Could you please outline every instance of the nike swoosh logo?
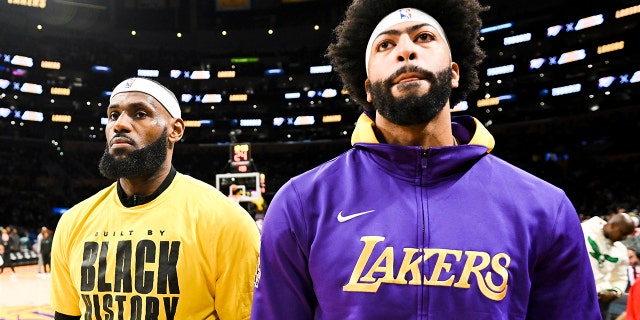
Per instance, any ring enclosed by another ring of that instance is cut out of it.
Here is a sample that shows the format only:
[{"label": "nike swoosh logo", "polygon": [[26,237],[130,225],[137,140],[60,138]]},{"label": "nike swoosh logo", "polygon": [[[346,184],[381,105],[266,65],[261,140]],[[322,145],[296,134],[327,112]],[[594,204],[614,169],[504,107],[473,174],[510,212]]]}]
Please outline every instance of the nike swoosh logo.
[{"label": "nike swoosh logo", "polygon": [[354,218],[370,213],[374,212],[376,210],[370,210],[362,212],[361,212],[344,216],[342,213],[342,211],[339,212],[337,216],[337,220],[340,222],[345,222]]}]

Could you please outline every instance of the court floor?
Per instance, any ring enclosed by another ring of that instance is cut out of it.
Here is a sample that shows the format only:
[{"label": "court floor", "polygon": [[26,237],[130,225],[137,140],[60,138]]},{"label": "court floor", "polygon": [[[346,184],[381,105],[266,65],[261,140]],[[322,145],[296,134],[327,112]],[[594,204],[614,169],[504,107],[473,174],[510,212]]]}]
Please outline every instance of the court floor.
[{"label": "court floor", "polygon": [[50,274],[37,274],[37,265],[29,265],[15,267],[16,272],[14,274],[10,268],[5,268],[3,273],[0,274],[0,320],[27,320],[54,319],[53,311],[49,304]]}]

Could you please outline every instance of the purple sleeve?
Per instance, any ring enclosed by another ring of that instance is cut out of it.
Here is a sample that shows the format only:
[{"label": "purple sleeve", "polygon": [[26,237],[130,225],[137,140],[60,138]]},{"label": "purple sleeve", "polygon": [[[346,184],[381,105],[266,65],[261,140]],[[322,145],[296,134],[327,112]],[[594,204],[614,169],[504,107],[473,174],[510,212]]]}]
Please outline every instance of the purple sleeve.
[{"label": "purple sleeve", "polygon": [[308,269],[308,258],[309,248],[305,223],[303,218],[304,213],[293,184],[289,182],[280,189],[271,203],[265,216],[260,252],[260,267],[257,276],[253,302],[251,319],[312,319],[314,310],[317,303],[313,289],[313,284]]},{"label": "purple sleeve", "polygon": [[594,278],[584,240],[583,234],[578,215],[566,195],[558,209],[553,233],[545,252],[540,256],[532,275],[532,285],[530,299],[527,314],[527,319],[578,319],[589,320],[601,319]]}]

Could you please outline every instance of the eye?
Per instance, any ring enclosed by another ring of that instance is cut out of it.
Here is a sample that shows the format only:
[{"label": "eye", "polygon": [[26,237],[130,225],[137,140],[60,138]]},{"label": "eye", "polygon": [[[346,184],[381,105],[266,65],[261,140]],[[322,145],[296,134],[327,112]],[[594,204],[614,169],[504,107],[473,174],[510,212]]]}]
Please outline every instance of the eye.
[{"label": "eye", "polygon": [[419,34],[418,35],[416,38],[416,42],[428,42],[433,41],[435,40],[435,36],[432,33],[428,32],[423,32]]},{"label": "eye", "polygon": [[108,120],[111,121],[116,121],[118,118],[120,114],[117,112],[112,112],[108,114]]},{"label": "eye", "polygon": [[382,40],[377,46],[377,51],[380,52],[385,51],[389,49],[393,46],[393,43],[389,40]]},{"label": "eye", "polygon": [[135,113],[135,117],[138,118],[143,119],[141,118],[145,118],[149,115],[145,112],[143,111],[138,111]]}]

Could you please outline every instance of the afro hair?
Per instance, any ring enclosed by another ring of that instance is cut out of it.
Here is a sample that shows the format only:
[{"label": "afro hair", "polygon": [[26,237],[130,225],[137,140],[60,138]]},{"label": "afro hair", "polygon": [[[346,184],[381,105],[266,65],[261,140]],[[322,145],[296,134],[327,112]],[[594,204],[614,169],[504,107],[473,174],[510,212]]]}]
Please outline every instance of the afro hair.
[{"label": "afro hair", "polygon": [[441,25],[449,42],[453,61],[459,65],[460,73],[459,87],[453,89],[450,99],[450,105],[454,106],[460,101],[465,99],[469,93],[477,89],[479,82],[477,68],[485,57],[483,50],[479,47],[478,40],[479,30],[482,23],[480,14],[489,8],[482,6],[475,0],[354,0],[346,11],[345,18],[334,31],[334,40],[329,46],[326,52],[327,57],[341,78],[344,88],[349,92],[352,98],[366,110],[372,110],[372,106],[366,100],[366,93],[364,85],[366,79],[365,52],[367,43],[371,34],[378,23],[388,14],[398,9],[405,8],[415,8],[427,13],[436,19]]}]

